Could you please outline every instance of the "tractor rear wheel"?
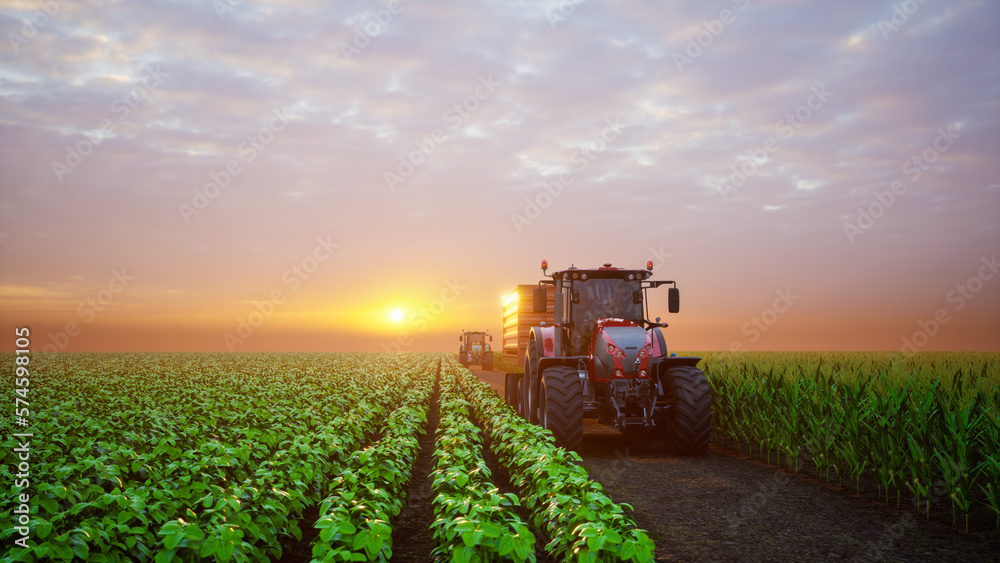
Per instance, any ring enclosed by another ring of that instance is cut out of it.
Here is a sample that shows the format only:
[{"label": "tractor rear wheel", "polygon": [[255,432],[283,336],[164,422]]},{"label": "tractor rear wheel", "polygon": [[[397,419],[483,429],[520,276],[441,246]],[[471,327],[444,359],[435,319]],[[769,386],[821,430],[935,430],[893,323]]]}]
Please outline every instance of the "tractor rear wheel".
[{"label": "tractor rear wheel", "polygon": [[706,376],[701,370],[688,366],[678,366],[666,371],[666,377],[672,397],[672,440],[677,453],[684,455],[699,455],[705,453],[708,447],[712,426],[711,396]]},{"label": "tractor rear wheel", "polygon": [[485,371],[493,371],[494,357],[492,352],[485,352],[485,355],[482,361],[482,369]]},{"label": "tractor rear wheel", "polygon": [[582,386],[578,371],[562,366],[555,366],[545,370],[542,375],[542,384],[539,400],[539,422],[542,427],[552,431],[558,445],[567,449],[575,449],[581,445],[583,438],[583,399]]}]

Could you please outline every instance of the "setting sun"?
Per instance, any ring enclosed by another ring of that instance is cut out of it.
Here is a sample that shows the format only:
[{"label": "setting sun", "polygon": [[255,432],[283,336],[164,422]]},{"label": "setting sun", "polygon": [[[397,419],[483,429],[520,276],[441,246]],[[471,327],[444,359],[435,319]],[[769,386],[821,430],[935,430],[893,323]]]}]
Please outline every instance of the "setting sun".
[{"label": "setting sun", "polygon": [[404,315],[402,311],[398,309],[393,309],[390,314],[390,319],[394,322],[399,322],[403,319]]}]

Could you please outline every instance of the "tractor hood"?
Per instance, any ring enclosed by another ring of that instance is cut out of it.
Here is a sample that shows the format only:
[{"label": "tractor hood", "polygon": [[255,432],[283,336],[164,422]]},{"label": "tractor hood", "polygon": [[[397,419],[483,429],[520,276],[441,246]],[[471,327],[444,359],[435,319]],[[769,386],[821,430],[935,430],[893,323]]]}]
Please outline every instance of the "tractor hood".
[{"label": "tractor hood", "polygon": [[648,333],[641,327],[632,322],[621,319],[600,319],[595,328],[594,348],[593,353],[595,360],[601,367],[594,366],[602,372],[598,377],[606,377],[645,376],[648,369],[648,361],[652,346]]}]

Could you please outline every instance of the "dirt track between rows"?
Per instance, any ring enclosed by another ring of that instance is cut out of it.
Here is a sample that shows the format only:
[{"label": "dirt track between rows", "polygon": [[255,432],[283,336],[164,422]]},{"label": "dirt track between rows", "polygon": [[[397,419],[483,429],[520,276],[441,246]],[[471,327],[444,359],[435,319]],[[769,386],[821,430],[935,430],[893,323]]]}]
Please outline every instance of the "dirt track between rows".
[{"label": "dirt track between rows", "polygon": [[[592,477],[606,488],[615,501],[633,505],[637,524],[655,535],[658,561],[1000,561],[1000,543],[964,534],[953,528],[928,521],[888,505],[858,497],[840,489],[743,456],[713,443],[705,456],[681,457],[664,452],[659,442],[628,439],[618,431],[588,420],[585,424],[583,446],[579,452]],[[504,372],[473,372],[503,395]]]}]

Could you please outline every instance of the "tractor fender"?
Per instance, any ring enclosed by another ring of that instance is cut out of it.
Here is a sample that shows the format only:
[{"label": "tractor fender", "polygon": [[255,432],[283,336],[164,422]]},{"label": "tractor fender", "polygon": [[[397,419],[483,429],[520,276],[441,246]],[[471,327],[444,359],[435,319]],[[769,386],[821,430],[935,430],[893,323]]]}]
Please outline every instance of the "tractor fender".
[{"label": "tractor fender", "polygon": [[682,366],[697,367],[697,364],[703,359],[700,357],[671,356],[663,356],[652,360],[655,364],[655,372],[652,368],[651,373],[656,373],[658,377],[662,377],[669,369]]},{"label": "tractor fender", "polygon": [[667,355],[667,346],[661,328],[655,327],[651,329],[652,352],[651,355],[654,358],[665,356]]},{"label": "tractor fender", "polygon": [[697,364],[703,359],[700,357],[671,356],[673,357],[667,357],[661,358],[659,363],[662,370],[680,366],[684,366],[697,367]]},{"label": "tractor fender", "polygon": [[529,341],[534,341],[537,353],[539,358],[554,356],[554,345],[555,327],[531,327]]}]

